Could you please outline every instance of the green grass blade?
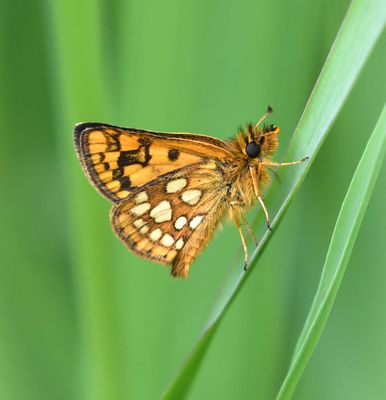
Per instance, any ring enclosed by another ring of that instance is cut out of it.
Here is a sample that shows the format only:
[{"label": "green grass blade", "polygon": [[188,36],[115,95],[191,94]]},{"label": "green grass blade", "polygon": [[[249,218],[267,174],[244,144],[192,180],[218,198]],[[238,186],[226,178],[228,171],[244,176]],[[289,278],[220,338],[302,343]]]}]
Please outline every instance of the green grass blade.
[{"label": "green grass blade", "polygon": [[327,255],[320,281],[313,303],[302,332],[299,338],[292,361],[277,398],[281,400],[291,398],[303,371],[322,333],[344,274],[349,259],[365,212],[375,184],[386,150],[386,107],[384,107],[382,114],[370,138],[354,175],[340,211]]},{"label": "green grass blade", "polygon": [[[385,23],[385,11],[381,0],[357,0],[352,2],[343,22],[304,112],[290,143],[286,156],[286,160],[293,160],[300,159],[307,155],[312,157],[310,162],[305,165],[279,170],[281,185],[274,182],[267,197],[267,201],[271,214],[273,226],[277,226],[295,192],[299,187],[330,128],[354,84],[373,47],[381,33]],[[249,274],[242,272],[241,259],[230,268],[222,289],[203,332],[185,362],[164,394],[165,399],[183,398],[188,392],[216,330],[230,305],[235,298]],[[259,245],[254,251],[251,257],[250,267],[252,267],[258,254],[261,253],[271,236],[267,231],[263,217],[260,215],[255,233],[259,241]]]}]

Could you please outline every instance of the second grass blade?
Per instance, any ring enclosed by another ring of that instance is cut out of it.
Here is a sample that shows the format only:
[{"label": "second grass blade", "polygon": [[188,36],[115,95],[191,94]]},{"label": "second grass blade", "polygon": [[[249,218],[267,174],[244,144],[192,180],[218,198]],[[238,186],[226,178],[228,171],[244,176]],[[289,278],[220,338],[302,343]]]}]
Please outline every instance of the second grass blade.
[{"label": "second grass blade", "polygon": [[374,187],[386,150],[386,106],[383,111],[372,135],[369,140],[355,173],[341,208],[333,234],[318,288],[310,311],[302,332],[299,338],[289,370],[284,380],[277,398],[281,400],[290,399],[305,367],[322,333],[345,271],[361,223]]}]

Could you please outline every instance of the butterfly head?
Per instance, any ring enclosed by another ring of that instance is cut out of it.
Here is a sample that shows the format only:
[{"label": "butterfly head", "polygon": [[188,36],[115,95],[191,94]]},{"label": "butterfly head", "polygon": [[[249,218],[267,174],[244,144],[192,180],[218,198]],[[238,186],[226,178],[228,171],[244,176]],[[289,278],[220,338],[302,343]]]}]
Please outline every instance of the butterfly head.
[{"label": "butterfly head", "polygon": [[275,152],[278,145],[278,136],[280,129],[275,125],[261,126],[262,122],[271,114],[273,108],[268,107],[267,111],[255,126],[251,124],[247,125],[246,130],[241,130],[239,144],[245,159],[253,163],[258,162],[271,155]]}]

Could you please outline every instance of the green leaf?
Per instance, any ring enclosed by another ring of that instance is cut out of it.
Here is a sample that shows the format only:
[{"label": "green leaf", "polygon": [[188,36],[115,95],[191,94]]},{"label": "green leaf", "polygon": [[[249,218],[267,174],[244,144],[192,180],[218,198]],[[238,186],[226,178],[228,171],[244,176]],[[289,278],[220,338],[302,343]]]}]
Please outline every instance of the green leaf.
[{"label": "green leaf", "polygon": [[343,277],[361,223],[374,187],[386,150],[386,106],[383,111],[371,136],[354,175],[340,211],[331,240],[320,282],[312,306],[297,344],[289,370],[278,395],[278,399],[290,399],[305,367],[322,333]]},{"label": "green leaf", "polygon": [[[290,160],[296,160],[308,156],[312,157],[308,163],[291,168],[284,168],[279,171],[281,184],[273,183],[267,198],[271,215],[272,226],[277,226],[295,192],[299,187],[325,138],[333,122],[354,85],[363,66],[369,57],[371,51],[382,31],[385,21],[385,11],[381,0],[357,0],[352,2],[349,8],[299,123],[291,140],[285,159]],[[242,269],[241,256],[240,261],[234,264],[230,268],[219,296],[202,334],[198,339],[194,347],[174,379],[164,393],[163,398],[168,399],[183,398],[188,393],[215,332],[229,307],[239,292],[245,280],[249,277],[250,273],[245,274]],[[259,240],[259,246],[253,251],[250,261],[250,268],[254,265],[257,255],[263,251],[271,235],[267,230],[262,215],[260,215],[255,235]]]}]

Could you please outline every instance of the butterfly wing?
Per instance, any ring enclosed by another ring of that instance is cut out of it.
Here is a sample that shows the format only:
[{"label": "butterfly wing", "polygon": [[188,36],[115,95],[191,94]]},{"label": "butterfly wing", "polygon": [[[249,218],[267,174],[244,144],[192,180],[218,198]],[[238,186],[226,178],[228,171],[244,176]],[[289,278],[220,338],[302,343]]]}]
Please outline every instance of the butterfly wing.
[{"label": "butterfly wing", "polygon": [[128,198],[141,187],[151,181],[165,176],[183,168],[188,169],[212,159],[221,162],[229,161],[233,157],[226,144],[220,140],[208,136],[180,133],[165,133],[118,127],[106,124],[96,123],[80,123],[75,128],[74,135],[75,145],[79,159],[86,174],[95,186],[105,197],[114,202],[119,202]]},{"label": "butterfly wing", "polygon": [[233,160],[233,155],[224,142],[208,136],[182,133],[165,133],[123,128],[99,123],[85,123],[76,125],[74,134],[77,153],[86,174],[98,190],[107,198],[116,203],[111,212],[111,221],[115,232],[128,248],[138,255],[165,265],[171,265],[173,276],[187,276],[190,265],[208,241],[227,208],[225,200],[227,189],[224,176],[225,165]]},{"label": "butterfly wing", "polygon": [[172,275],[177,276],[187,276],[190,265],[208,241],[226,209],[224,199],[226,195],[226,187],[221,173],[212,161],[193,170],[188,174],[184,171],[177,171],[170,179],[153,181],[143,187],[126,201],[113,207],[111,214],[111,219],[114,231],[130,250],[143,257],[163,264],[172,266]]}]

